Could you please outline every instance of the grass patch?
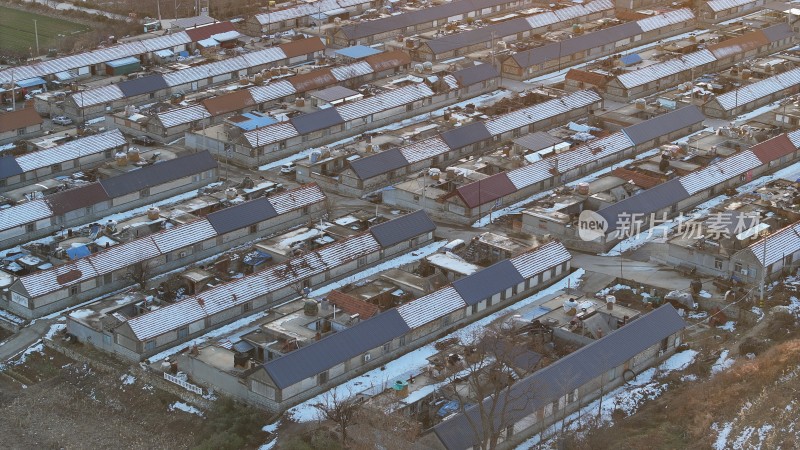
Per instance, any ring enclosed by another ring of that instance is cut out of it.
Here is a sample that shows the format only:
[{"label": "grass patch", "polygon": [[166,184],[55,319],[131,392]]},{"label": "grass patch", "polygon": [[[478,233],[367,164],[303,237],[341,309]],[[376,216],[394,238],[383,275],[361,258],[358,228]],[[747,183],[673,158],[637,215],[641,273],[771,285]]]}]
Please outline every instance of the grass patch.
[{"label": "grass patch", "polygon": [[35,31],[33,19],[37,21],[40,53],[46,53],[48,48],[55,47],[58,43],[60,34],[69,36],[87,31],[90,28],[82,24],[25,11],[0,6],[0,48],[27,52],[30,47],[35,51],[36,46]]}]

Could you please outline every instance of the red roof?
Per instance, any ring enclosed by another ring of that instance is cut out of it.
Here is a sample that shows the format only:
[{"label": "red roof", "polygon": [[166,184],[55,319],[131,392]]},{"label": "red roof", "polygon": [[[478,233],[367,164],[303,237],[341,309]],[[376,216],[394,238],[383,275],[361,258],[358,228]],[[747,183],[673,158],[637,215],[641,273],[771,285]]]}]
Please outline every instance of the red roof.
[{"label": "red roof", "polygon": [[571,69],[566,73],[565,79],[570,80],[581,82],[600,87],[605,86],[609,78],[601,74],[593,72],[580,70],[576,69]]},{"label": "red roof", "polygon": [[20,110],[0,114],[0,132],[5,132],[15,130],[22,128],[26,128],[33,125],[42,124],[44,120],[39,115],[34,108],[25,108]]},{"label": "red roof", "polygon": [[620,167],[613,170],[612,175],[627,181],[632,181],[635,185],[645,189],[649,189],[662,183],[663,179],[659,178]]},{"label": "red roof", "polygon": [[785,133],[760,143],[750,148],[750,149],[758,158],[763,163],[767,163],[770,161],[776,160],[797,150]]},{"label": "red roof", "polygon": [[257,105],[250,92],[247,88],[226,94],[214,97],[208,98],[202,101],[203,104],[212,116],[216,116],[230,112],[241,110],[247,107]]},{"label": "red roof", "polygon": [[358,314],[363,321],[377,314],[380,310],[376,305],[361,300],[349,295],[336,290],[333,290],[325,296],[333,304],[339,307],[349,314],[351,315]]},{"label": "red roof", "polygon": [[467,207],[472,208],[492,202],[505,196],[516,192],[517,190],[505,173],[500,173],[484,179],[461,186],[457,190],[458,195],[467,206]]},{"label": "red roof", "polygon": [[195,28],[192,28],[184,30],[189,36],[194,43],[209,38],[213,35],[235,30],[233,23],[227,22],[219,22]]},{"label": "red roof", "polygon": [[305,92],[338,83],[336,79],[328,68],[316,70],[303,74],[298,74],[287,79],[295,88],[297,92]]}]

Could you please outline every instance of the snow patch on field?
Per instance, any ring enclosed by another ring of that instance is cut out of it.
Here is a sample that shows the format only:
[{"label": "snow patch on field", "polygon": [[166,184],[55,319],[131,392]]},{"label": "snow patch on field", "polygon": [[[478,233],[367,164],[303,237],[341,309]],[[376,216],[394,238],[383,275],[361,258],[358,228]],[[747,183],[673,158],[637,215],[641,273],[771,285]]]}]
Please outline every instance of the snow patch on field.
[{"label": "snow patch on field", "polygon": [[716,374],[725,370],[733,365],[735,361],[733,358],[728,358],[729,352],[728,350],[723,350],[720,355],[716,362],[712,365],[711,370],[711,374]]},{"label": "snow patch on field", "polygon": [[175,402],[169,406],[169,411],[173,411],[178,410],[189,413],[197,415],[203,417],[204,415],[202,411],[195,407],[182,402]]}]

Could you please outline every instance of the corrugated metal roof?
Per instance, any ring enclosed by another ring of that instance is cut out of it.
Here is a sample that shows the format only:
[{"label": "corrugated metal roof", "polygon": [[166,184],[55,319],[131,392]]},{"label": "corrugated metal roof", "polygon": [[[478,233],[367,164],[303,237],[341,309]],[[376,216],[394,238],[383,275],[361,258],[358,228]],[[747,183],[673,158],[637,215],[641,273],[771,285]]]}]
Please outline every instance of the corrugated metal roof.
[{"label": "corrugated metal roof", "polygon": [[170,35],[121,44],[109,47],[48,60],[33,65],[10,68],[0,71],[0,82],[4,83],[9,82],[13,79],[18,80],[39,77],[89,66],[123,58],[147,53],[152,51],[170,48],[192,42],[189,37],[184,31]]},{"label": "corrugated metal roof", "polygon": [[190,246],[216,236],[216,232],[207,219],[204,218],[151,235],[153,241],[160,251],[161,254],[165,254],[181,248]]},{"label": "corrugated metal roof", "polygon": [[513,265],[510,260],[504,260],[473,274],[455,281],[451,284],[459,294],[467,305],[474,305],[503,291],[524,282],[525,280]]},{"label": "corrugated metal roof", "polygon": [[[399,148],[399,150],[409,165],[420,161],[426,160],[447,152],[451,149],[440,136],[436,136],[409,144]],[[387,171],[395,169],[393,168],[388,168]]]},{"label": "corrugated metal roof", "polygon": [[683,22],[688,22],[694,20],[695,17],[691,10],[687,8],[683,8],[678,10],[668,12],[644,19],[640,20],[636,22],[643,31],[647,32]]},{"label": "corrugated metal roof", "polygon": [[109,103],[118,100],[123,99],[125,96],[118,85],[108,85],[77,92],[70,95],[70,98],[76,103],[78,107],[86,107],[101,104]]},{"label": "corrugated metal roof", "polygon": [[196,104],[186,107],[178,108],[163,112],[157,113],[157,119],[160,121],[164,128],[169,128],[205,119],[212,116],[202,104]]},{"label": "corrugated metal roof", "polygon": [[[746,251],[749,251],[762,266],[768,266],[782,260],[788,256],[800,250],[800,224],[796,223],[773,233],[749,246]],[[765,253],[765,244],[766,246],[766,256]]]},{"label": "corrugated metal roof", "polygon": [[377,241],[382,247],[387,248],[402,242],[407,241],[417,236],[434,231],[436,226],[423,209],[411,213],[374,226],[369,230]]},{"label": "corrugated metal roof", "polygon": [[762,163],[752,151],[748,150],[733,155],[701,169],[686,175],[680,178],[680,183],[686,190],[691,195],[708,188],[740,175],[748,171],[759,167]]},{"label": "corrugated metal roof", "polygon": [[22,170],[26,172],[35,170],[39,168],[47,167],[102,152],[119,147],[123,146],[127,143],[121,132],[117,128],[106,132],[73,140],[62,145],[39,151],[28,153],[17,157],[17,162]]},{"label": "corrugated metal roof", "polygon": [[248,89],[255,101],[259,104],[283,98],[297,93],[295,87],[289,81],[283,80],[279,80],[260,86],[255,86]]},{"label": "corrugated metal roof", "polygon": [[697,67],[714,62],[716,59],[709,50],[705,49],[681,57],[637,69],[620,74],[617,78],[624,87],[630,89],[639,86]]},{"label": "corrugated metal roof", "polygon": [[556,176],[551,170],[555,167],[552,159],[548,159],[540,160],[526,166],[508,171],[507,176],[517,190],[524,188]]},{"label": "corrugated metal roof", "polygon": [[608,136],[591,141],[575,149],[561,153],[555,156],[558,161],[558,171],[562,173],[584,165],[590,162],[596,161],[633,147],[633,143],[623,132],[617,132]]},{"label": "corrugated metal roof", "polygon": [[343,66],[334,67],[329,70],[337,81],[342,81],[361,76],[367,75],[373,73],[374,71],[371,65],[365,61],[359,61],[359,62]]},{"label": "corrugated metal roof", "polygon": [[571,255],[561,242],[557,241],[551,241],[540,246],[530,251],[517,256],[510,259],[511,263],[523,278],[528,279],[532,278],[571,259]]},{"label": "corrugated metal roof", "polygon": [[345,104],[336,108],[344,121],[348,121],[358,118],[363,117],[420,100],[433,95],[433,91],[426,84],[418,84],[401,87],[397,89],[386,91],[376,95]]},{"label": "corrugated metal roof", "polygon": [[66,286],[72,285],[97,277],[97,272],[91,263],[89,258],[83,258],[47,270],[43,270],[32,274],[20,277],[19,281],[32,299],[60,289]]},{"label": "corrugated metal roof", "polygon": [[754,6],[759,3],[763,4],[763,1],[747,0],[712,0],[706,2],[707,6],[714,12],[718,12],[733,8],[737,8],[741,6],[748,5]]},{"label": "corrugated metal roof", "polygon": [[486,127],[483,122],[473,122],[466,125],[460,126],[444,132],[440,135],[442,140],[447,144],[450,149],[459,149],[481,141],[491,139],[492,135]]},{"label": "corrugated metal roof", "polygon": [[[200,294],[136,317],[130,319],[127,323],[139,340],[143,341],[180,328],[204,317],[234,308],[255,298],[287,286],[297,281],[325,271],[366,254],[379,251],[380,247],[369,232],[335,242],[257,273],[241,278],[207,290]],[[203,307],[197,302],[200,297],[203,301]]]},{"label": "corrugated metal roof", "polygon": [[707,45],[707,49],[717,58],[720,59],[753,50],[770,43],[770,41],[764,33],[760,30],[756,30],[742,35],[733,37],[714,44]]},{"label": "corrugated metal roof", "polygon": [[203,151],[161,162],[99,181],[110,197],[114,198],[188,176],[204,172],[217,167],[217,163],[208,151]]},{"label": "corrugated metal roof", "polygon": [[350,167],[359,179],[364,180],[407,166],[409,162],[405,157],[400,149],[394,148],[376,154],[349,161]]},{"label": "corrugated metal roof", "polygon": [[796,130],[788,133],[787,132],[787,136],[792,143],[796,148],[800,148],[800,130]]},{"label": "corrugated metal roof", "polygon": [[370,4],[369,0],[334,0],[319,0],[314,2],[302,3],[286,9],[273,10],[267,13],[255,15],[256,20],[262,25],[266,25],[308,16],[319,13],[323,13],[344,7],[353,6],[364,4]]},{"label": "corrugated metal roof", "polygon": [[486,398],[481,409],[473,405],[467,407],[465,413],[459,413],[435,426],[433,431],[447,450],[463,450],[476,446],[476,436],[483,436],[481,415],[501,410],[503,418],[495,422],[496,429],[504,429],[563,397],[565,392],[570,392],[583,386],[612,369],[620,366],[648,348],[683,329],[686,325],[672,305],[666,304],[639,318],[541,369],[519,381],[498,397]]},{"label": "corrugated metal roof", "polygon": [[527,19],[521,17],[495,24],[458,33],[446,35],[441,37],[429,40],[425,43],[435,55],[486,42],[490,42],[494,39],[501,39],[505,37],[532,30]]},{"label": "corrugated metal roof", "polygon": [[415,329],[427,323],[431,322],[457,310],[465,308],[466,304],[457,291],[451,285],[407,303],[397,308],[397,311],[410,329]]},{"label": "corrugated metal roof", "polygon": [[786,89],[792,88],[800,84],[800,68],[795,68],[788,71],[750,84],[717,96],[716,100],[722,108],[728,111],[735,109],[737,107]]},{"label": "corrugated metal roof", "polygon": [[698,107],[694,105],[690,105],[667,113],[631,126],[626,127],[622,130],[635,145],[638,145],[650,141],[654,139],[696,124],[701,123],[706,119]]},{"label": "corrugated metal roof", "polygon": [[314,183],[312,184],[304,185],[294,189],[273,195],[267,198],[274,209],[278,214],[284,214],[290,211],[317,203],[325,200],[325,195],[318,185]]},{"label": "corrugated metal roof", "polygon": [[797,149],[785,133],[780,135],[772,138],[751,147],[750,149],[763,164],[767,164],[771,161],[776,160],[792,153]]},{"label": "corrugated metal roof", "polygon": [[601,101],[601,97],[595,92],[591,90],[584,90],[575,92],[561,98],[550,100],[496,117],[484,123],[492,135],[497,135],[535,123],[572,110],[582,108],[597,102]]},{"label": "corrugated metal roof", "polygon": [[349,40],[355,40],[369,36],[393,31],[451,17],[474,11],[477,11],[510,2],[506,0],[457,0],[445,4],[417,10],[408,11],[388,17],[369,21],[364,21],[354,24],[341,27],[341,31]]},{"label": "corrugated metal roof", "polygon": [[9,208],[0,209],[0,231],[8,230],[26,224],[35,222],[39,220],[45,219],[51,216],[52,212],[47,202],[43,200],[36,200],[18,204]]},{"label": "corrugated metal roof", "polygon": [[528,22],[531,29],[535,29],[543,27],[547,27],[557,23],[561,21],[556,14],[551,11],[542,13],[533,15],[525,18]]},{"label": "corrugated metal roof", "polygon": [[252,148],[258,147],[289,139],[298,136],[299,134],[293,125],[289,122],[282,122],[263,127],[250,131],[244,133],[245,138]]},{"label": "corrugated metal roof", "polygon": [[253,67],[270,64],[286,59],[288,57],[280,47],[272,47],[270,48],[266,48],[258,51],[247,53],[241,56],[244,62],[247,67]]},{"label": "corrugated metal roof", "polygon": [[[111,247],[90,256],[89,258],[98,275],[108,273],[125,268],[131,265],[154,258],[161,254],[153,241],[152,237],[148,236],[143,238],[138,239],[122,244]],[[170,229],[164,233],[172,234]],[[178,230],[179,226],[174,229]]]}]

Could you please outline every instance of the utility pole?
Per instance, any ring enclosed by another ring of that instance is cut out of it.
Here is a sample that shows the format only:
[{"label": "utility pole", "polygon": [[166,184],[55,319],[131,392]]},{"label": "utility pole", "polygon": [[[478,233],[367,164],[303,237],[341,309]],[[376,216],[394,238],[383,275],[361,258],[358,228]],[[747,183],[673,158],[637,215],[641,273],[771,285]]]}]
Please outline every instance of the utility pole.
[{"label": "utility pole", "polygon": [[37,20],[35,19],[33,20],[34,24],[35,32],[36,52],[37,58],[40,54],[39,44],[38,31],[38,27]]},{"label": "utility pole", "polygon": [[763,310],[764,304],[765,289],[766,275],[767,267],[768,267],[766,259],[767,253],[767,245],[768,233],[765,229],[764,236],[764,242],[762,260],[762,272],[761,277],[760,296],[760,300],[759,305]]}]

